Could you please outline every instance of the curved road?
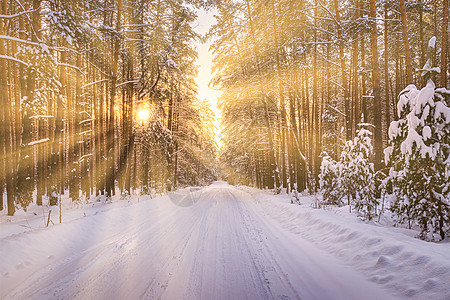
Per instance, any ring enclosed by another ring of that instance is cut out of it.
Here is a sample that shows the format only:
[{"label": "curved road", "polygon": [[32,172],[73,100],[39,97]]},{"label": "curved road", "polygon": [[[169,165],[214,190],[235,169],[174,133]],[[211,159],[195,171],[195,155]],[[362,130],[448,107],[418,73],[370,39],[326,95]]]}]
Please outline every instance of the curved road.
[{"label": "curved road", "polygon": [[[250,194],[221,182],[194,192],[180,192],[171,194],[172,201],[149,200],[121,209],[106,211],[100,214],[37,232],[26,233],[14,240],[29,239],[29,249],[23,249],[21,255],[32,257],[29,266],[10,273],[0,279],[0,298],[5,299],[388,299],[393,298],[387,292],[304,239],[300,235],[289,232],[267,216],[264,208]],[[52,240],[51,235],[61,236],[61,242],[41,250],[41,254],[30,255],[26,251],[37,251],[32,241]],[[158,205],[149,205],[153,201],[160,201]]]}]

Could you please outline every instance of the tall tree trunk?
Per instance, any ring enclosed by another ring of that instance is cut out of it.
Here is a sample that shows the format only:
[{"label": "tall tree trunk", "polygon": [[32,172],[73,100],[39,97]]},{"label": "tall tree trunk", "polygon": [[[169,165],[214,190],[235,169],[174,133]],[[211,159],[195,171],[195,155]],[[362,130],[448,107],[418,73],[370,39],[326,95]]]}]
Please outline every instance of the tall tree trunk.
[{"label": "tall tree trunk", "polygon": [[[420,5],[421,5],[419,9],[420,9],[419,14],[419,33],[420,53],[420,67],[422,68],[425,64],[426,61],[425,60],[426,52],[424,36],[423,27],[423,5],[424,5],[421,0],[420,3],[419,1]],[[425,78],[422,78],[421,83],[423,86],[427,83],[423,81],[426,79]]]},{"label": "tall tree trunk", "polygon": [[[39,143],[37,146],[37,174],[35,183],[36,187],[36,205],[42,205],[42,199],[45,192],[45,153],[44,154],[45,148],[45,143]],[[35,121],[37,129],[38,139],[43,139],[46,133],[45,130],[45,119],[36,118]]]},{"label": "tall tree trunk", "polygon": [[[174,100],[174,96],[173,79],[171,75],[170,82],[170,91],[168,111],[168,118],[167,123],[168,129],[172,134],[173,136],[174,132],[174,108],[175,104]],[[175,145],[173,140],[172,143],[168,146],[167,157],[166,159],[168,163],[169,173],[169,177],[173,177],[173,181],[175,181],[174,174],[174,167],[173,158]]]},{"label": "tall tree trunk", "polygon": [[311,158],[312,162],[311,168],[312,174],[312,179],[314,183],[313,190],[316,191],[318,187],[318,174],[316,166],[318,165],[319,153],[318,145],[319,133],[319,116],[318,77],[318,49],[317,44],[318,42],[317,31],[318,1],[315,1],[314,16],[314,30],[313,37],[314,35],[313,58],[313,78],[312,101],[312,111],[311,138],[309,148],[310,146],[313,150]]},{"label": "tall tree trunk", "polygon": [[[92,187],[95,188],[95,196],[99,196],[100,186],[100,179],[99,181],[101,175],[100,168],[102,160],[100,154],[100,128],[99,124],[100,120],[99,101],[98,93],[99,89],[98,89],[97,85],[94,85],[92,90],[93,94],[93,113],[94,119],[93,121],[94,143],[92,151],[93,151],[93,168],[92,172],[93,182]],[[94,67],[93,72],[93,82],[97,82],[98,78],[96,69]],[[95,55],[92,51],[91,61],[95,61]]]},{"label": "tall tree trunk", "polygon": [[[70,95],[67,100],[68,112],[68,116],[67,121],[68,125],[68,140],[69,138],[68,147],[68,152],[67,156],[68,164],[69,172],[68,170],[69,184],[69,196],[71,200],[75,202],[79,200],[79,188],[77,182],[77,169],[78,165],[75,161],[76,155],[76,149],[78,138],[78,136],[75,129],[77,109],[77,101],[78,97],[71,92],[67,94]],[[75,93],[77,93],[77,89],[75,87]]]},{"label": "tall tree trunk", "polygon": [[346,140],[352,140],[352,127],[350,117],[351,112],[350,109],[350,102],[348,88],[347,76],[345,59],[344,52],[344,44],[342,40],[342,30],[340,18],[339,6],[339,2],[336,0],[334,1],[336,14],[335,18],[338,25],[338,32],[339,50],[340,64],[341,68],[342,84],[344,96],[345,112],[345,116]]},{"label": "tall tree trunk", "polygon": [[[120,37],[116,36],[114,39],[113,54],[111,86],[109,121],[108,137],[108,149],[109,153],[108,158],[108,166],[106,183],[106,187],[107,197],[110,198],[115,194],[114,188],[115,180],[115,136],[115,107],[116,89],[118,73],[118,65],[120,45]],[[122,0],[118,0],[117,12],[117,16],[116,31],[119,32],[121,25],[121,18]]]},{"label": "tall tree trunk", "polygon": [[[178,183],[178,172],[179,154],[178,152],[179,148],[179,144],[176,138],[174,141],[175,152],[174,163],[174,177],[173,186],[176,187]],[[178,136],[179,130],[180,111],[181,99],[177,98],[175,102],[175,113],[174,117],[175,125],[175,136]]]},{"label": "tall tree trunk", "polygon": [[450,85],[447,81],[447,65],[448,67],[447,52],[448,46],[447,42],[447,38],[448,32],[447,33],[448,21],[448,0],[443,0],[443,18],[442,22],[441,39],[441,63],[440,70],[441,68],[440,78],[440,82],[442,87],[447,87]]},{"label": "tall tree trunk", "polygon": [[[298,138],[296,147],[300,148],[296,152],[296,157],[300,151],[307,155],[305,149],[305,144],[307,133],[305,124],[306,124],[304,115],[305,109],[304,110],[305,105],[304,100],[305,102],[305,95],[303,77],[302,75],[301,77],[296,79],[297,84],[300,84],[301,93],[301,97],[297,97],[297,107],[298,107],[297,111],[299,123],[298,130]],[[307,168],[305,160],[299,158],[299,162],[297,168],[297,188],[299,192],[303,191],[306,187],[306,181],[307,175],[306,170]],[[304,74],[304,71],[301,71],[300,74]]]},{"label": "tall tree trunk", "polygon": [[310,95],[309,80],[309,76],[308,72],[305,68],[303,74],[304,85],[305,103],[304,110],[304,114],[306,117],[305,124],[305,128],[306,132],[304,145],[305,149],[308,149],[308,165],[306,170],[306,174],[307,188],[311,191],[314,187],[312,186],[310,172],[313,168],[314,151],[313,132],[313,120],[314,120],[312,112],[315,111],[311,107]]},{"label": "tall tree trunk", "polygon": [[[60,71],[61,91],[61,95],[57,98],[56,117],[56,124],[55,135],[56,145],[55,150],[58,149],[58,152],[56,172],[58,172],[57,181],[58,192],[61,196],[64,192],[64,134],[63,98],[67,98],[67,77],[66,70],[65,66],[61,66]],[[67,58],[67,52],[63,51],[61,54],[61,61],[66,64]]]},{"label": "tall tree trunk", "polygon": [[368,122],[367,101],[367,92],[366,85],[367,79],[366,81],[367,75],[366,61],[365,48],[366,46],[364,36],[363,36],[361,40],[361,66],[362,70],[361,77],[361,90],[362,94],[361,99],[361,106],[362,114],[364,119],[361,121],[365,122]]},{"label": "tall tree trunk", "polygon": [[[92,117],[83,112],[90,112],[90,99],[88,89],[83,92],[82,83],[83,78],[87,82],[89,82],[89,78],[91,74],[92,67],[88,64],[89,58],[89,53],[86,53],[84,57],[87,63],[85,68],[86,72],[84,76],[80,76],[77,80],[77,87],[79,79],[80,91],[80,99],[79,106],[83,109],[79,111],[79,120],[76,124],[79,129],[79,133],[80,137],[83,142],[79,144],[79,159],[78,159],[80,183],[82,194],[86,200],[90,195],[90,175],[89,168],[91,157],[89,156],[90,152],[91,137],[90,122],[83,122],[88,118]],[[83,70],[83,56],[80,55],[77,59],[77,67]]]},{"label": "tall tree trunk", "polygon": [[386,5],[384,7],[384,19],[385,17],[384,26],[384,73],[385,95],[385,110],[386,130],[385,129],[386,136],[386,141],[388,138],[388,134],[390,122],[390,112],[389,87],[389,63],[388,36],[388,9]]},{"label": "tall tree trunk", "polygon": [[[398,38],[396,38],[394,43],[395,45],[395,51],[394,49],[395,55],[395,94],[397,98],[399,94],[402,89],[401,84],[401,79],[400,62],[399,43]],[[396,106],[394,106],[394,112],[395,110],[394,116],[394,120],[398,120],[398,116],[396,108]]]},{"label": "tall tree trunk", "polygon": [[[361,111],[359,94],[359,90],[358,67],[358,63],[359,45],[359,41],[358,36],[353,42],[353,58],[352,56],[353,63],[352,61],[353,67],[353,86],[354,110],[354,123],[355,133],[359,123],[361,122]],[[359,11],[355,13],[355,19],[359,18],[360,11]],[[331,96],[329,93],[329,97]]]},{"label": "tall tree trunk", "polygon": [[106,94],[105,84],[102,83],[100,90],[99,101],[99,125],[98,123],[99,129],[99,139],[98,152],[99,150],[98,158],[100,163],[98,179],[98,184],[97,186],[100,191],[102,195],[105,195],[105,174],[106,170],[105,169],[106,165],[105,158],[106,153],[105,146],[106,148],[105,137],[106,137],[105,132],[105,98]]},{"label": "tall tree trunk", "polygon": [[381,98],[380,87],[380,82],[379,75],[380,73],[378,61],[377,28],[376,15],[376,0],[370,0],[370,17],[372,20],[371,45],[371,50],[372,54],[371,58],[372,72],[372,82],[374,102],[374,126],[375,124],[374,135],[375,165],[375,170],[380,170],[382,167],[383,147],[382,138]]},{"label": "tall tree trunk", "polygon": [[[405,0],[399,0],[399,7],[401,16],[402,30],[405,54],[406,72],[406,76],[407,84],[409,84],[413,83],[412,61],[411,54],[407,30],[407,19],[405,5]],[[375,20],[376,15],[374,15],[372,20]]]},{"label": "tall tree trunk", "polygon": [[[295,101],[295,96],[294,91],[291,91],[289,99],[290,111],[290,126],[289,137],[290,143],[288,144],[289,150],[289,159],[290,181],[290,191],[294,190],[294,188],[298,188],[298,184],[296,176],[295,177],[296,172],[300,172],[297,167],[298,165],[298,158],[295,152],[295,148],[296,149],[294,140],[296,139],[296,135],[298,131],[297,127]],[[291,74],[291,81],[293,86],[296,86],[293,79]]]},{"label": "tall tree trunk", "polygon": [[133,84],[134,76],[134,66],[133,62],[134,56],[134,48],[131,44],[129,47],[128,76],[128,80],[130,83],[128,84],[127,99],[127,142],[127,162],[126,166],[127,168],[126,173],[125,184],[125,188],[129,195],[131,194],[131,178],[133,162],[134,146],[133,120],[133,109],[134,87],[134,82]]}]

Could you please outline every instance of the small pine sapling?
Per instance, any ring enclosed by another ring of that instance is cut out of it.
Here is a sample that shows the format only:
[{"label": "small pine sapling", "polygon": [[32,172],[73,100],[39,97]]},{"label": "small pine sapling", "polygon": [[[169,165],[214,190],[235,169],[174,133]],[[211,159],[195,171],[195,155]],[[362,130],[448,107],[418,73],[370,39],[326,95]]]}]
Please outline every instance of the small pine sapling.
[{"label": "small pine sapling", "polygon": [[349,207],[354,203],[358,212],[363,215],[365,219],[370,220],[376,215],[376,208],[378,201],[374,196],[374,166],[370,159],[373,152],[373,147],[371,137],[372,133],[368,130],[363,128],[370,124],[359,124],[361,128],[358,130],[354,139],[346,142],[344,146],[339,164],[339,175],[342,189],[348,200]]},{"label": "small pine sapling", "polygon": [[342,191],[340,187],[339,175],[337,166],[339,165],[334,159],[324,152],[322,155],[322,161],[320,169],[322,171],[319,175],[319,182],[321,191],[322,191],[324,203],[331,205],[336,205],[340,206],[342,203]]}]

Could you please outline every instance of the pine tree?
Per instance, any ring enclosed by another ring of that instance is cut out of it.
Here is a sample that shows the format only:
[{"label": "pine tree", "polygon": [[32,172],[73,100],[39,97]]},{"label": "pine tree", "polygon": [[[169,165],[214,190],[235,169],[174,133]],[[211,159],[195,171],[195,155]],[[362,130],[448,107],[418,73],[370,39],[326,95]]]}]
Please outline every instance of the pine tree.
[{"label": "pine tree", "polygon": [[348,205],[352,206],[354,202],[355,207],[364,217],[369,220],[376,214],[376,207],[379,201],[375,198],[374,191],[374,165],[372,162],[373,147],[371,137],[372,133],[363,127],[370,124],[360,124],[361,128],[358,130],[354,139],[346,142],[343,148],[338,166],[340,186],[343,192],[347,197]]},{"label": "pine tree", "polygon": [[320,187],[323,197],[325,204],[338,205],[339,207],[342,203],[343,194],[341,189],[340,182],[339,174],[338,163],[328,156],[326,152],[322,152],[322,161],[320,169],[319,180]]},{"label": "pine tree", "polygon": [[[428,79],[427,85],[419,91],[414,85],[410,85],[402,92],[397,105],[399,121],[392,121],[389,130],[390,146],[384,151],[389,168],[389,179],[392,184],[396,198],[391,207],[399,223],[408,222],[410,229],[413,224],[417,224],[421,230],[420,237],[426,239],[432,238],[429,233],[438,233],[441,239],[444,239],[450,225],[450,176],[448,172],[450,165],[450,91],[444,88],[436,88],[432,80]],[[436,68],[431,68],[431,64],[427,63],[423,70],[423,75],[429,78]]]}]

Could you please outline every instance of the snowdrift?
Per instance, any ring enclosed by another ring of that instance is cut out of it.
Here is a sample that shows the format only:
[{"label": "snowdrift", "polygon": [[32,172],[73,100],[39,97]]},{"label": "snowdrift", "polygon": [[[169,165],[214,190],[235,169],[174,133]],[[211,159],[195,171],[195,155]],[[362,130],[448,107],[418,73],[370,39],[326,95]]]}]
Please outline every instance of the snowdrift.
[{"label": "snowdrift", "polygon": [[269,217],[293,234],[300,235],[343,261],[370,278],[370,280],[386,287],[400,297],[416,299],[450,299],[450,242],[432,243],[423,241],[413,237],[416,233],[409,230],[398,228],[388,228],[372,223],[366,223],[360,220],[354,215],[339,215],[327,210],[311,208],[312,197],[304,197],[300,200],[303,205],[296,206],[289,203],[289,198],[285,195],[274,196],[248,187],[241,187],[241,189],[251,193],[255,200],[259,202]]}]

